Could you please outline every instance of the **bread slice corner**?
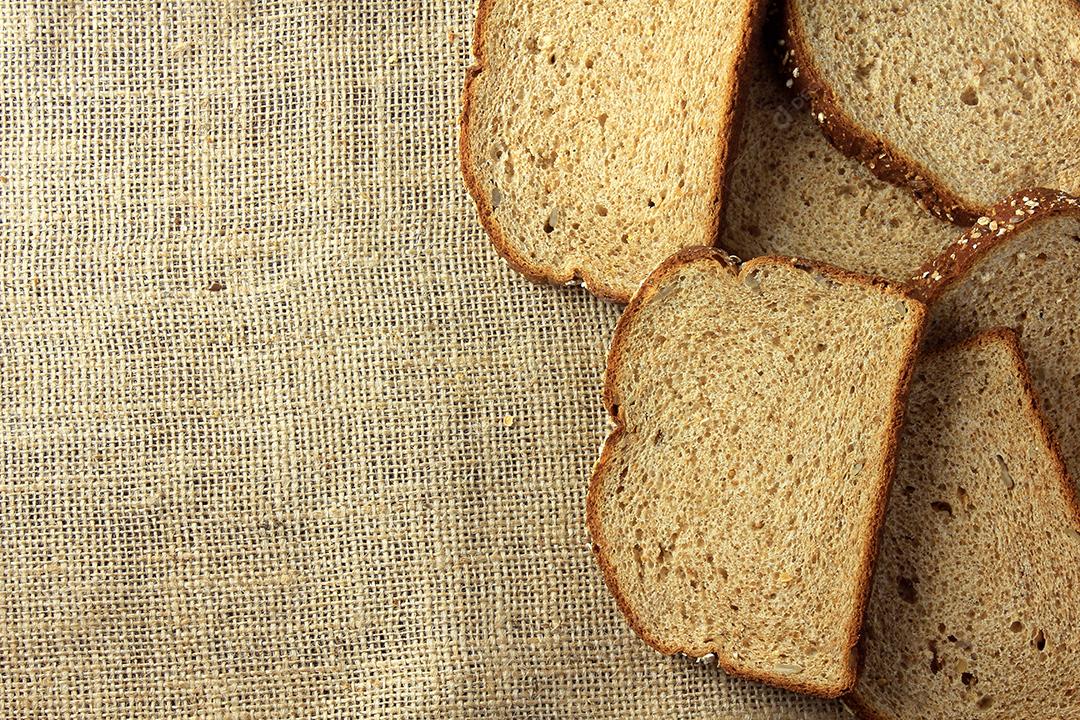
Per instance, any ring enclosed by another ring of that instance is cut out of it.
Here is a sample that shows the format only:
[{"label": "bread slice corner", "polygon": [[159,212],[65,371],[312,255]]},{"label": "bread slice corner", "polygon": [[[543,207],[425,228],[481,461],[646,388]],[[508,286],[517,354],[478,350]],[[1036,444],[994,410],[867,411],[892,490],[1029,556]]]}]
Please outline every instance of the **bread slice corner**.
[{"label": "bread slice corner", "polygon": [[859,159],[881,179],[907,188],[935,214],[961,225],[968,225],[1016,188],[1044,185],[1080,194],[1080,96],[1076,83],[1080,5],[1073,0],[1048,0],[1039,3],[948,0],[904,4],[886,0],[839,3],[823,0],[784,0],[783,59],[794,87],[809,98],[814,117],[827,137],[842,151]]},{"label": "bread slice corner", "polygon": [[[906,189],[890,185],[874,175],[857,160],[832,147],[809,114],[807,99],[789,90],[772,53],[759,44],[749,76],[740,141],[731,163],[720,246],[743,259],[764,255],[796,255],[900,282],[958,238],[960,230],[953,224],[936,217],[914,200]],[[763,35],[771,45],[780,32],[779,22],[767,22]]]},{"label": "bread slice corner", "polygon": [[1080,584],[1080,501],[1037,402],[1016,333],[1000,327],[923,357],[913,380],[904,433],[863,634],[859,682],[845,702],[861,717],[876,720],[899,720],[915,717],[964,718],[1054,717],[1073,720],[1080,717],[1080,630],[1076,589]]},{"label": "bread slice corner", "polygon": [[609,357],[604,401],[614,425],[594,468],[587,503],[587,521],[604,579],[633,630],[661,653],[714,658],[727,673],[826,698],[845,693],[855,681],[854,648],[858,638],[895,452],[905,395],[925,315],[924,306],[887,282],[795,258],[762,257],[740,265],[719,250],[698,247],[681,252],[662,264],[644,283],[618,324]]},{"label": "bread slice corner", "polygon": [[979,220],[955,243],[917,273],[907,286],[910,292],[926,301],[931,309],[926,341],[929,346],[949,345],[994,327],[1004,326],[1016,329],[1042,405],[1060,445],[1071,475],[1080,475],[1080,388],[1076,374],[1080,363],[1080,335],[1074,331],[1080,306],[1076,280],[1080,275],[1080,198],[1049,189],[1030,188],[1004,199]]},{"label": "bread slice corner", "polygon": [[459,134],[461,170],[482,224],[499,254],[516,270],[537,283],[582,284],[598,296],[625,304],[652,269],[674,252],[687,246],[716,244],[719,231],[729,153],[736,136],[749,49],[763,17],[762,0],[726,0],[720,4],[686,0],[661,5],[643,0],[586,4],[556,0],[538,4],[498,0],[480,0],[474,39],[475,65],[467,72]]}]

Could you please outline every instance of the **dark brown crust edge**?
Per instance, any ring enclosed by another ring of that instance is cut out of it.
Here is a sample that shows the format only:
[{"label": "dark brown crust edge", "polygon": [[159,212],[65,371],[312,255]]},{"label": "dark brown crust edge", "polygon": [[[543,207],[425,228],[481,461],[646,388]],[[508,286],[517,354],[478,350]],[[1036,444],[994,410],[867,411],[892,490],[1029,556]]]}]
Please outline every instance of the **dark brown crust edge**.
[{"label": "dark brown crust edge", "polygon": [[[1043,412],[1015,330],[1004,327],[996,327],[950,345],[932,351],[927,355],[934,356],[949,353],[953,351],[997,343],[1002,343],[1014,361],[1016,372],[1027,399],[1025,410],[1036,429],[1045,447],[1051,455],[1055,471],[1064,500],[1072,510],[1074,528],[1080,533],[1080,491],[1067,472],[1058,442]],[[857,686],[842,698],[842,702],[861,720],[903,720],[876,708],[860,695]],[[860,647],[860,665],[862,652]]]},{"label": "dark brown crust edge", "polygon": [[[565,273],[559,273],[552,268],[531,263],[512,246],[495,219],[493,209],[474,168],[469,142],[475,81],[487,68],[485,37],[487,21],[496,0],[479,0],[473,43],[474,64],[467,70],[462,100],[462,111],[459,123],[459,147],[460,167],[465,185],[476,206],[479,219],[498,254],[515,270],[533,282],[542,284],[565,285],[579,280],[591,292],[601,298],[623,304],[629,301],[633,293],[624,291],[609,284],[600,276],[591,274],[582,268],[573,268]],[[719,243],[729,170],[728,158],[737,139],[748,84],[750,47],[758,34],[764,13],[764,0],[750,0],[747,5],[743,36],[737,49],[729,86],[728,123],[722,123],[713,172],[712,216],[705,231],[711,235],[713,247]]]},{"label": "dark brown crust edge", "polygon": [[855,123],[825,81],[809,47],[796,7],[797,0],[783,0],[783,23],[785,28],[781,51],[783,66],[795,89],[809,98],[813,114],[826,138],[841,152],[859,160],[879,179],[908,189],[918,202],[940,218],[961,225],[970,225],[988,209],[962,198],[937,177],[930,170]]},{"label": "dark brown crust edge", "polygon": [[822,698],[836,698],[850,691],[855,684],[857,665],[855,651],[862,629],[883,524],[886,505],[895,471],[898,442],[908,394],[927,314],[925,305],[901,288],[883,279],[859,274],[823,263],[796,258],[770,256],[758,257],[738,267],[724,251],[715,248],[695,247],[680,251],[661,264],[642,285],[619,320],[611,344],[605,377],[604,402],[614,427],[605,441],[591,476],[586,504],[586,523],[593,542],[593,551],[598,561],[606,584],[631,628],[644,642],[665,655],[685,653],[687,648],[666,645],[650,634],[636,615],[622,592],[610,560],[597,505],[602,473],[623,433],[624,424],[616,388],[626,336],[639,311],[649,301],[668,274],[696,261],[712,261],[736,277],[763,265],[786,266],[816,272],[840,282],[875,287],[908,303],[909,311],[918,313],[917,326],[905,355],[904,366],[892,401],[892,412],[886,432],[886,446],[881,469],[884,479],[868,521],[869,540],[863,564],[864,569],[855,586],[856,610],[852,617],[847,642],[850,652],[844,680],[833,687],[794,681],[789,677],[749,671],[739,668],[717,648],[713,650],[719,666],[727,674]]},{"label": "dark brown crust edge", "polygon": [[962,280],[989,255],[1047,220],[1064,215],[1080,216],[1080,199],[1066,193],[1044,188],[1031,188],[1016,192],[997,203],[954,243],[946,248],[938,257],[925,264],[905,286],[910,293],[931,305],[948,289]]}]

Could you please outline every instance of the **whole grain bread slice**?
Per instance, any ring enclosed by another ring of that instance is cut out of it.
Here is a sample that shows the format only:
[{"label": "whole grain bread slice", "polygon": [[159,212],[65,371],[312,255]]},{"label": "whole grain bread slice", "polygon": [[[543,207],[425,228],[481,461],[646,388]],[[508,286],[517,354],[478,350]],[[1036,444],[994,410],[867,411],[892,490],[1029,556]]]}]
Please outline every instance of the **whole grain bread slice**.
[{"label": "whole grain bread slice", "polygon": [[[810,117],[808,100],[784,87],[784,80],[772,57],[759,48],[753,57],[738,151],[733,153],[720,246],[743,259],[764,255],[795,255],[901,282],[959,237],[960,231],[952,224],[935,217],[913,200],[907,191],[880,180],[857,161],[832,148]],[[767,22],[766,33],[775,30]]]},{"label": "whole grain bread slice", "polygon": [[786,0],[786,60],[793,83],[811,98],[815,118],[836,145],[866,163],[880,178],[906,185],[940,215],[966,225],[985,213],[998,199],[1024,187],[1049,186],[1080,194],[1080,4],[1074,0],[971,2],[967,0],[933,0],[911,3],[882,0],[831,2],[824,0]]},{"label": "whole grain bread slice", "polygon": [[925,307],[884,281],[793,258],[762,257],[737,266],[719,250],[699,248],[681,252],[661,265],[644,284],[617,325],[608,361],[605,401],[615,426],[594,469],[587,504],[588,525],[606,582],[633,629],[649,644],[666,654],[713,655],[728,673],[807,693],[834,697],[850,688],[855,679],[852,652],[858,637],[908,380],[924,320]]},{"label": "whole grain bread slice", "polygon": [[675,0],[661,4],[643,0],[611,2],[480,0],[474,44],[476,65],[469,71],[465,87],[460,142],[462,172],[484,226],[499,253],[517,270],[536,281],[565,284],[579,279],[599,296],[626,302],[651,270],[680,247],[717,242],[729,147],[735,134],[746,54],[760,20],[759,0]]},{"label": "whole grain bread slice", "polygon": [[1000,329],[921,359],[913,384],[862,643],[863,662],[857,687],[847,702],[863,717],[876,720],[1053,718],[1064,720],[1080,719],[1080,502],[1037,405],[1014,333]]},{"label": "whole grain bread slice", "polygon": [[909,288],[932,305],[926,340],[931,345],[949,344],[996,326],[1016,328],[1038,393],[1073,477],[1080,477],[1080,329],[1077,324],[1080,313],[1080,199],[1047,189],[1028,189],[1005,199],[979,220],[956,243],[918,273]]}]

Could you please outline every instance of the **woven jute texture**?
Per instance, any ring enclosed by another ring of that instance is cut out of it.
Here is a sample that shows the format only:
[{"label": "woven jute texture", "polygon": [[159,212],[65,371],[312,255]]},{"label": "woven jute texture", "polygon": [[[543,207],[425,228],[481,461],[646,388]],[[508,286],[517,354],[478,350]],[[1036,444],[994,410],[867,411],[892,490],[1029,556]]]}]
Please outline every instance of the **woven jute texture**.
[{"label": "woven jute texture", "polygon": [[838,707],[727,679],[714,668],[656,655],[631,634],[603,587],[582,525],[587,474],[607,426],[599,396],[606,347],[619,310],[579,290],[536,287],[507,269],[483,236],[456,167],[456,124],[475,8],[468,0],[85,2],[0,3],[0,452],[0,718],[576,717],[836,718]]}]

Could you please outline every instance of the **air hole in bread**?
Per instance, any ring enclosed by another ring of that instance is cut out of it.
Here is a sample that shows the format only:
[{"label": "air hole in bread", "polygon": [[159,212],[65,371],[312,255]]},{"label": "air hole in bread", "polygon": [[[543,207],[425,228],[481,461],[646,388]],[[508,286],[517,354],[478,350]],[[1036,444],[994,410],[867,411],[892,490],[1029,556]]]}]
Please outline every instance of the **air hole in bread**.
[{"label": "air hole in bread", "polygon": [[1011,490],[1014,486],[1014,481],[1010,473],[1007,465],[1002,455],[1000,454],[995,454],[995,459],[998,466],[1000,479],[1007,490]]},{"label": "air hole in bread", "polygon": [[1014,621],[1010,626],[1010,630],[1014,633],[1018,633],[1022,631],[1024,627],[1022,621]]},{"label": "air hole in bread", "polygon": [[584,61],[584,67],[587,69],[592,69],[594,64],[594,62],[592,58],[586,58]]},{"label": "air hole in bread", "polygon": [[1042,630],[1039,630],[1036,634],[1033,640],[1034,645],[1036,649],[1040,652],[1044,651],[1046,647],[1046,641],[1045,636]]},{"label": "air hole in bread", "polygon": [[917,601],[917,594],[915,586],[915,581],[909,578],[899,576],[897,579],[897,592],[901,599],[910,604],[915,604]]},{"label": "air hole in bread", "polygon": [[948,502],[942,501],[933,501],[930,506],[934,511],[946,513],[951,517],[953,516],[952,506]]},{"label": "air hole in bread", "polygon": [[981,710],[985,710],[991,707],[993,703],[993,699],[990,695],[986,695],[979,699],[976,705],[977,709]]},{"label": "air hole in bread", "polygon": [[670,550],[662,545],[658,545],[657,563],[661,565],[665,565],[669,562],[671,558],[671,554]]},{"label": "air hole in bread", "polygon": [[601,113],[597,118],[598,123],[601,128],[604,128],[608,119],[608,115],[605,113]]},{"label": "air hole in bread", "polygon": [[493,210],[498,209],[501,204],[503,199],[503,195],[500,189],[497,186],[492,188],[491,197],[491,205]]},{"label": "air hole in bread", "polygon": [[979,99],[977,91],[975,87],[969,84],[963,91],[960,96],[960,99],[963,104],[970,106],[975,106],[979,104]]},{"label": "air hole in bread", "polygon": [[760,273],[757,271],[753,271],[746,274],[743,278],[743,284],[748,288],[755,291],[760,291],[760,287],[762,278]]},{"label": "air hole in bread", "polygon": [[553,208],[545,222],[544,228],[544,232],[548,234],[552,233],[555,230],[559,214],[558,208]]},{"label": "air hole in bread", "polygon": [[977,679],[973,673],[967,672],[963,672],[961,675],[961,682],[966,686],[971,686],[977,683]]},{"label": "air hole in bread", "polygon": [[604,217],[608,215],[608,209],[603,205],[599,204],[595,206],[595,211],[598,216]]}]

